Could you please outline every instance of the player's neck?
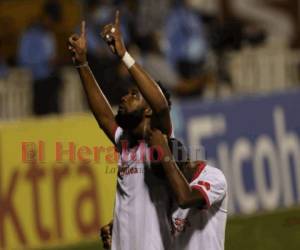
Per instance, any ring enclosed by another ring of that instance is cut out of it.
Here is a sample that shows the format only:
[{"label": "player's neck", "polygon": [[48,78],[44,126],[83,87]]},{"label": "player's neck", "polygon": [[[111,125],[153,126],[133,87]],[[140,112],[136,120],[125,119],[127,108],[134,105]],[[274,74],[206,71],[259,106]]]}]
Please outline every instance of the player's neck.
[{"label": "player's neck", "polygon": [[150,123],[149,119],[144,119],[137,127],[130,131],[130,133],[134,139],[139,140],[144,140],[146,139],[148,134],[149,134],[150,128]]}]

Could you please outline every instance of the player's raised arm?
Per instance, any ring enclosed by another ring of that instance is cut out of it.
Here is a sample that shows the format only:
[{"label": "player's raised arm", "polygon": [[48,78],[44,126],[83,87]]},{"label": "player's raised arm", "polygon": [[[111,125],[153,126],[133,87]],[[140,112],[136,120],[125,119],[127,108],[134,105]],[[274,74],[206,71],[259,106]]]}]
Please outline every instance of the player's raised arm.
[{"label": "player's raised arm", "polygon": [[149,76],[139,64],[135,62],[133,58],[128,53],[124,44],[120,28],[120,15],[118,10],[116,14],[114,23],[105,26],[101,34],[102,38],[106,41],[112,52],[118,56],[123,62],[128,69],[131,75],[135,81],[140,91],[145,99],[148,103],[158,119],[159,119],[160,129],[166,134],[170,135],[171,131],[171,122],[169,108],[168,103],[165,97],[157,83]]},{"label": "player's raised arm", "polygon": [[87,57],[87,46],[86,33],[85,22],[83,21],[81,25],[81,35],[73,34],[69,39],[69,49],[72,53],[72,59],[79,73],[88,101],[90,107],[99,125],[103,130],[112,142],[114,143],[114,133],[117,126],[111,107],[103,93],[99,87],[88,64]]},{"label": "player's raised arm", "polygon": [[160,160],[169,183],[173,193],[174,193],[178,204],[181,208],[187,208],[196,206],[199,207],[203,207],[207,205],[206,202],[205,197],[199,195],[199,192],[191,188],[187,180],[178,167],[171,151],[168,144],[166,137],[158,130],[153,130],[150,135],[149,140],[150,145],[155,147],[159,149],[162,157]]}]

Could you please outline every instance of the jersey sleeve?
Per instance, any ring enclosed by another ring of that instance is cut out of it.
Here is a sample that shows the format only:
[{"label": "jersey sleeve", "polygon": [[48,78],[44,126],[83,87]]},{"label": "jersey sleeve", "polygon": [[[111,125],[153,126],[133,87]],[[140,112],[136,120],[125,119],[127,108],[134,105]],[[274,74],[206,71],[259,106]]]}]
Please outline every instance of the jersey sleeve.
[{"label": "jersey sleeve", "polygon": [[207,208],[214,204],[215,203],[219,202],[225,197],[227,190],[227,185],[225,177],[221,170],[208,166],[210,167],[205,167],[201,172],[190,184],[190,185],[193,190],[197,190],[201,196],[205,199]]}]

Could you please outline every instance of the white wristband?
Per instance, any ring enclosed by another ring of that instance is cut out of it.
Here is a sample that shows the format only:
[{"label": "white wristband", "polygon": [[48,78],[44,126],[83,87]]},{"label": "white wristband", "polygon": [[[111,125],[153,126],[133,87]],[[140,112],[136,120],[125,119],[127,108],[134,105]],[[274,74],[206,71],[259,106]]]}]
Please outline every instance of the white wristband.
[{"label": "white wristband", "polygon": [[127,51],[126,51],[122,59],[122,60],[128,69],[130,69],[135,63],[135,61]]}]

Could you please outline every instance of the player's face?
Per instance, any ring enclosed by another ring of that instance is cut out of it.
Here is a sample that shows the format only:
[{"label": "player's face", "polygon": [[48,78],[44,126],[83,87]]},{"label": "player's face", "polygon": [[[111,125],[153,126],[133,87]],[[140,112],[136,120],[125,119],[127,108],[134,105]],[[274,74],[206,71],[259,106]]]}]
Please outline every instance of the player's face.
[{"label": "player's face", "polygon": [[118,113],[124,114],[128,114],[141,109],[144,108],[145,108],[146,104],[144,98],[136,87],[129,88],[127,94],[122,97],[119,106]]},{"label": "player's face", "polygon": [[118,113],[116,117],[116,120],[119,126],[120,126],[124,129],[132,129],[138,126],[145,116],[144,117],[145,110],[147,106],[145,101],[143,97],[137,88],[130,88],[127,94],[121,98],[121,101],[119,105]]}]

